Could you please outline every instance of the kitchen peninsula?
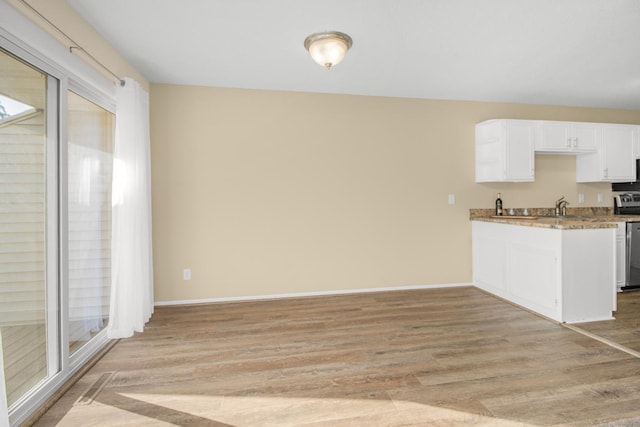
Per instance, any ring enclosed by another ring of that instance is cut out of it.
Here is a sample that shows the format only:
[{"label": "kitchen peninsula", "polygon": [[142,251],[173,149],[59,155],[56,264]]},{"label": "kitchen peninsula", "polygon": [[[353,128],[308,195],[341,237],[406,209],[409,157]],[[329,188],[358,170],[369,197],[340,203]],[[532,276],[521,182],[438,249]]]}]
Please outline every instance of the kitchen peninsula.
[{"label": "kitchen peninsula", "polygon": [[474,209],[469,213],[472,224],[473,278],[475,286],[559,322],[573,323],[611,319],[616,307],[616,231],[623,218],[602,212],[556,217],[551,213],[540,209],[531,211],[533,216],[493,217],[490,209]]}]

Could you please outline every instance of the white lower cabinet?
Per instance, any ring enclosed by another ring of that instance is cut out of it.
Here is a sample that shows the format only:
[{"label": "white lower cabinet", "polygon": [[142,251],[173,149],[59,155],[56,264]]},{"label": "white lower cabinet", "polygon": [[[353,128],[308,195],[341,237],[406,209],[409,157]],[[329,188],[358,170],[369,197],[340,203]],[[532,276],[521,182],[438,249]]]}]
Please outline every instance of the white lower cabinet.
[{"label": "white lower cabinet", "polygon": [[473,257],[473,278],[475,286],[559,322],[572,323],[611,319],[616,299],[616,273],[614,264],[615,254],[615,232],[613,228],[597,229],[561,230],[477,221],[472,222]]},{"label": "white lower cabinet", "polygon": [[555,249],[531,245],[526,242],[518,243],[508,245],[506,265],[509,282],[509,291],[536,311],[550,315],[559,312],[560,304],[560,299],[557,293],[559,288],[558,265],[558,253]]},{"label": "white lower cabinet", "polygon": [[616,287],[618,291],[625,285],[626,281],[626,223],[622,222],[623,223],[618,223],[618,227],[616,231]]}]

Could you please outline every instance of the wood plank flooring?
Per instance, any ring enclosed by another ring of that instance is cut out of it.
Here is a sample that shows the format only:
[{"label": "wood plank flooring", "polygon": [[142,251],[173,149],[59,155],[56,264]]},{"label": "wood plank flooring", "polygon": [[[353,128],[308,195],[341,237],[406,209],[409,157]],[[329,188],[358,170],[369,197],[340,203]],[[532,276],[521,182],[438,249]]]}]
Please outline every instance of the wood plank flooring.
[{"label": "wood plank flooring", "polygon": [[616,321],[605,321],[585,323],[576,325],[580,328],[638,352],[640,352],[640,291],[618,293],[618,309],[615,315]]},{"label": "wood plank flooring", "polygon": [[[118,343],[36,423],[40,426],[331,426],[449,426],[640,425],[640,363],[639,359],[472,288],[458,288],[403,291],[291,299],[157,308],[144,333]],[[114,374],[93,400],[85,395],[85,404],[75,403],[105,372]]]}]

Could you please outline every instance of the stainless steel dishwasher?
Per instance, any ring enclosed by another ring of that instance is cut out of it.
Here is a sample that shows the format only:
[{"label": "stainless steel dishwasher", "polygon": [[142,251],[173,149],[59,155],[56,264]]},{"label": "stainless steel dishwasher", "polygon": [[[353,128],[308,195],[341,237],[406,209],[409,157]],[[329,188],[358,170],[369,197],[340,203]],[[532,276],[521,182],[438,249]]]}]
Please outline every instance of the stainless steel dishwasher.
[{"label": "stainless steel dishwasher", "polygon": [[614,197],[614,214],[633,216],[638,215],[638,221],[627,221],[626,226],[625,263],[626,271],[625,285],[621,287],[621,291],[640,290],[640,192],[630,192],[625,194],[621,194]]},{"label": "stainless steel dishwasher", "polygon": [[626,283],[622,290],[640,290],[640,222],[627,222],[626,229]]}]

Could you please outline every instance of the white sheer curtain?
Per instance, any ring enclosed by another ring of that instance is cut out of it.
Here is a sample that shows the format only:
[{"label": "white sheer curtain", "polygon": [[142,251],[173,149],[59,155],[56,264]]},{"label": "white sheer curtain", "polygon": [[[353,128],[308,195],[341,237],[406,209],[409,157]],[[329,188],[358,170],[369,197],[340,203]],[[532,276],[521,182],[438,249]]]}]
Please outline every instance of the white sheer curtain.
[{"label": "white sheer curtain", "polygon": [[124,86],[118,87],[116,111],[116,125],[114,155],[112,215],[112,281],[109,323],[107,329],[109,338],[122,338],[132,336],[134,332],[142,332],[144,325],[153,314],[153,276],[151,234],[151,193],[149,119],[149,96],[135,80],[126,77]]},{"label": "white sheer curtain", "polygon": [[1,329],[0,331],[0,427],[9,427],[8,412],[6,390],[4,374],[3,349],[2,344],[2,340]]}]

